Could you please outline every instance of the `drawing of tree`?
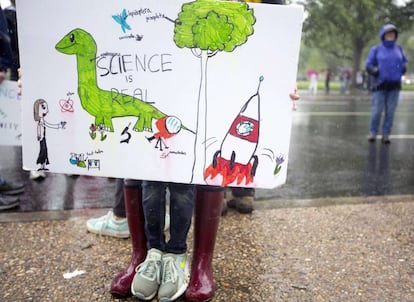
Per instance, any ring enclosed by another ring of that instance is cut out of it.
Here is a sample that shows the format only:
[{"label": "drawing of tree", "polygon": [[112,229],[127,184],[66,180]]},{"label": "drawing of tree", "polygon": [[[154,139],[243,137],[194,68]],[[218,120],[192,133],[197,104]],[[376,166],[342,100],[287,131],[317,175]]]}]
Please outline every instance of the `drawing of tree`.
[{"label": "drawing of tree", "polygon": [[177,46],[181,48],[190,48],[193,54],[200,59],[201,64],[201,68],[199,92],[197,104],[197,112],[196,135],[194,146],[194,160],[192,170],[192,176],[191,180],[200,178],[204,179],[204,171],[206,159],[206,149],[205,145],[207,125],[207,63],[209,59],[221,51],[232,52],[236,47],[246,43],[248,36],[253,35],[253,26],[256,21],[253,10],[244,2],[209,0],[195,0],[195,1],[183,4],[182,9],[175,21],[174,41]]}]

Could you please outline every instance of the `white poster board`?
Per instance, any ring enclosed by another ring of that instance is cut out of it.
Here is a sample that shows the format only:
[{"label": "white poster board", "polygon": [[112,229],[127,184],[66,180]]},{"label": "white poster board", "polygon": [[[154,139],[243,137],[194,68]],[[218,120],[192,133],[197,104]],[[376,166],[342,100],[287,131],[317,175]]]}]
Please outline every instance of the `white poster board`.
[{"label": "white poster board", "polygon": [[22,143],[21,114],[21,100],[17,93],[18,90],[17,86],[17,82],[13,81],[5,80],[0,84],[0,145],[5,146],[20,146]]},{"label": "white poster board", "polygon": [[289,97],[295,86],[301,32],[303,8],[297,7],[211,0],[182,1],[176,0],[119,1],[85,0],[62,1],[48,0],[19,0],[17,9],[21,63],[23,73],[23,161],[25,170],[43,169],[55,172],[214,185],[272,188],[284,183],[286,179],[291,123],[292,103]]}]

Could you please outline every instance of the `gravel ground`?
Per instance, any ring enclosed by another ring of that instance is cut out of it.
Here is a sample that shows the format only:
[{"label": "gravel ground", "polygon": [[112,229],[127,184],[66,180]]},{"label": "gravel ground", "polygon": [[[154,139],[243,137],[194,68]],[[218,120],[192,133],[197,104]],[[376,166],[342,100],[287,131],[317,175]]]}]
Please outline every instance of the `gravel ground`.
[{"label": "gravel ground", "polygon": [[[217,288],[214,301],[414,301],[414,199],[402,202],[388,200],[384,197],[379,197],[364,203],[292,208],[258,208],[250,215],[243,215],[230,211],[221,221],[214,259],[215,279]],[[81,215],[64,220],[54,220],[0,223],[0,301],[119,301],[109,295],[109,286],[112,279],[118,272],[125,268],[130,256],[130,241],[88,234],[85,228],[86,217]],[[86,271],[81,275],[66,280],[62,274],[76,270]],[[191,247],[192,234],[191,230],[188,239]],[[100,216],[102,209],[93,213]],[[139,301],[132,298],[123,301]]]}]

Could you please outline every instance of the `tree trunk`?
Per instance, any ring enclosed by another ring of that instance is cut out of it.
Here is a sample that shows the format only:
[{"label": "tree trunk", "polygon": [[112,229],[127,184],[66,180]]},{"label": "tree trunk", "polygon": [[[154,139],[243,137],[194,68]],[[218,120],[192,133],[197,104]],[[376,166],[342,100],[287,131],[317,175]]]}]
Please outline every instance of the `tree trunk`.
[{"label": "tree trunk", "polygon": [[[364,43],[359,41],[354,41],[354,48],[353,55],[354,53],[353,59],[352,70],[352,74],[351,79],[352,77],[352,83],[351,87],[353,91],[355,91],[356,85],[356,75],[358,71],[362,69],[363,71],[365,68],[365,62],[361,62],[362,54],[362,52],[364,48]],[[361,63],[363,63],[363,66],[361,66]]]}]

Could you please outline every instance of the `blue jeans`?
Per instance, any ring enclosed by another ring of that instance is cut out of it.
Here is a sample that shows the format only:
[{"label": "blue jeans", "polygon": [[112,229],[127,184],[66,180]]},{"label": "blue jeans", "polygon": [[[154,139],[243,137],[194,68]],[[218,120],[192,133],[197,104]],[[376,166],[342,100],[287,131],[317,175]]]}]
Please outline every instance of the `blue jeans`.
[{"label": "blue jeans", "polygon": [[[124,194],[124,179],[118,178],[116,180],[115,196],[115,200],[114,204],[112,208],[114,214],[118,217],[126,218],[126,212]],[[138,184],[140,188],[140,183],[138,181]]]},{"label": "blue jeans", "polygon": [[384,119],[382,127],[382,135],[386,136],[390,135],[392,128],[394,117],[395,112],[398,102],[400,90],[394,90],[386,91],[384,90],[374,91],[373,93],[371,113],[370,130],[370,135],[377,135],[381,118],[381,115],[384,110]]},{"label": "blue jeans", "polygon": [[[145,232],[147,239],[147,245],[148,249],[155,248],[165,252],[179,254],[187,252],[187,245],[186,240],[191,223],[194,205],[195,185],[150,181],[143,181],[142,186],[142,200],[145,219]],[[166,189],[168,188],[170,192],[170,240],[166,243],[164,232],[166,205]]]}]

